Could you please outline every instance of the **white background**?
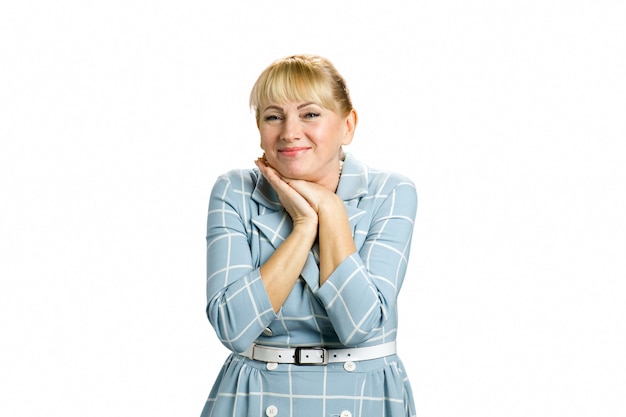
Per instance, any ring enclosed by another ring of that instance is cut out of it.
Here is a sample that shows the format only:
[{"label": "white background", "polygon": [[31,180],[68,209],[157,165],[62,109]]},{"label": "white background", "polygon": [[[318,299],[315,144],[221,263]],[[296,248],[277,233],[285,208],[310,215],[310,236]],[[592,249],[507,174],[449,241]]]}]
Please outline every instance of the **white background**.
[{"label": "white background", "polygon": [[230,168],[249,167],[260,152],[254,121],[247,104],[249,90],[259,73],[276,58],[295,53],[318,53],[332,60],[347,79],[360,120],[354,142],[346,149],[372,166],[400,171],[415,180],[420,198],[410,269],[401,296],[400,353],[410,373],[419,417],[626,416],[626,176],[624,143],[626,139],[626,7],[623,1],[269,1],[229,2],[142,0],[84,1],[4,1],[0,15],[0,416],[198,416],[227,351],[219,343],[204,313],[204,236],[208,196],[215,177]]}]

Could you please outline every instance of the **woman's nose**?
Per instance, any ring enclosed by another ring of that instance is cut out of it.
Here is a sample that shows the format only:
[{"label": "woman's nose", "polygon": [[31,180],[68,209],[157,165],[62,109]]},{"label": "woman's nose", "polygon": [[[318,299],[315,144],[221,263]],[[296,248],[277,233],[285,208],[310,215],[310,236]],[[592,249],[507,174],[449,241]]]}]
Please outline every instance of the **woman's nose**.
[{"label": "woman's nose", "polygon": [[287,141],[291,141],[296,140],[301,138],[302,133],[300,124],[297,118],[287,117],[283,124],[283,129],[281,133],[281,139]]}]

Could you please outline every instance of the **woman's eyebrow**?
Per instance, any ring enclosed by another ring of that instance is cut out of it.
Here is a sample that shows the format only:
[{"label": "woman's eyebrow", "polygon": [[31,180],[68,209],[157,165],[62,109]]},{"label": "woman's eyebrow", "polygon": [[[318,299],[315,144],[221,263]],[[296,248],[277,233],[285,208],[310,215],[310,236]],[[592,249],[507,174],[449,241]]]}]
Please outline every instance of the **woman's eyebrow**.
[{"label": "woman's eyebrow", "polygon": [[271,110],[270,109],[282,111],[283,109],[280,107],[276,105],[270,105],[266,107],[265,108],[263,111]]},{"label": "woman's eyebrow", "polygon": [[[263,111],[272,110],[284,111],[283,110],[283,108],[277,105],[267,105],[269,106],[265,107]],[[297,106],[298,111],[299,110],[310,105],[317,105],[317,103],[313,102],[307,102]]]}]

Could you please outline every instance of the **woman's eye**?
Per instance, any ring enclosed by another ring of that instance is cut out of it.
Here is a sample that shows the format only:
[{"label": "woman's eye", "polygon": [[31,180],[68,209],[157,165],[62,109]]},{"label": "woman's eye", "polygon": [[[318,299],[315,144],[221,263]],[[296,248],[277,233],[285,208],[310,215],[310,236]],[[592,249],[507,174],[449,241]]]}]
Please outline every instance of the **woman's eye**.
[{"label": "woman's eye", "polygon": [[277,115],[267,115],[269,116],[265,116],[264,120],[267,121],[273,121],[278,120],[281,118]]},{"label": "woman's eye", "polygon": [[315,118],[320,116],[320,114],[318,113],[313,112],[309,112],[305,114],[305,118]]}]

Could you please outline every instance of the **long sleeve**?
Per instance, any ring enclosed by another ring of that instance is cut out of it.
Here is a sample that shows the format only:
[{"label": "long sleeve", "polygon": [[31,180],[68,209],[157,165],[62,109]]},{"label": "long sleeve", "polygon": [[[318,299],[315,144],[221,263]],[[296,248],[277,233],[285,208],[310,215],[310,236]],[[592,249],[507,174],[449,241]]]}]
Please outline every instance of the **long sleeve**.
[{"label": "long sleeve", "polygon": [[258,266],[253,261],[251,246],[251,236],[254,232],[249,221],[250,199],[254,184],[252,171],[241,170],[220,177],[216,182],[211,192],[207,222],[207,308],[207,315],[221,342],[232,351],[243,352],[276,317],[261,279]]},{"label": "long sleeve", "polygon": [[385,334],[384,328],[396,332],[396,325],[386,326],[388,319],[395,321],[397,312],[396,300],[406,273],[417,206],[417,194],[413,183],[407,179],[389,174],[385,177],[378,177],[379,186],[372,186],[363,206],[367,206],[371,216],[371,221],[366,223],[368,230],[356,230],[365,234],[365,239],[359,250],[341,263],[333,272],[324,285],[319,288],[316,295],[323,303],[336,333],[343,344],[353,346],[366,342],[376,342],[373,338],[379,338],[378,342],[395,339],[395,334]]}]

